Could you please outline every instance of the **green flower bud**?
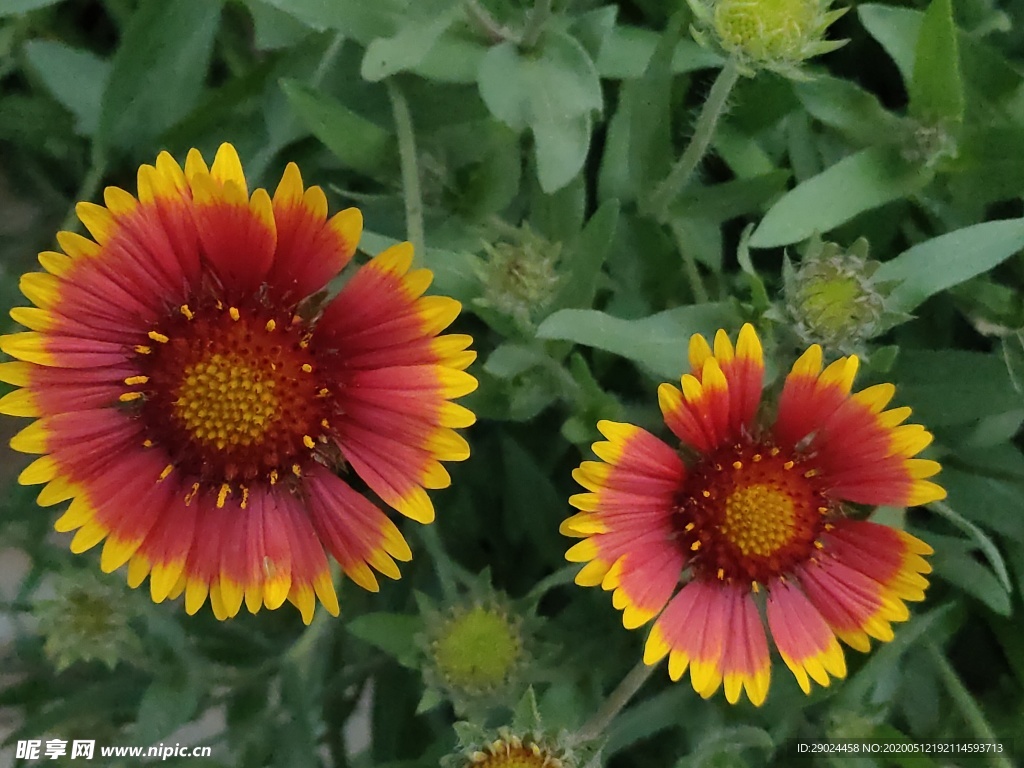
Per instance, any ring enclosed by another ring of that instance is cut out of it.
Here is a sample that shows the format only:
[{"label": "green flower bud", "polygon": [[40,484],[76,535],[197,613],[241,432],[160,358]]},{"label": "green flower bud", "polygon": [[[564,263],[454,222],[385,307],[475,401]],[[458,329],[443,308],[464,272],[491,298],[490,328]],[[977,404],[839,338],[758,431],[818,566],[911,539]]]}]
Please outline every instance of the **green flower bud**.
[{"label": "green flower bud", "polygon": [[521,326],[530,328],[538,317],[543,317],[559,286],[558,263],[561,249],[560,244],[549,242],[528,228],[508,230],[509,239],[513,241],[485,245],[486,260],[479,271],[484,288],[483,295],[477,302],[478,306],[489,308],[511,318]]},{"label": "green flower bud", "polygon": [[508,684],[522,656],[523,644],[517,621],[496,605],[476,605],[456,607],[434,628],[431,649],[434,664],[449,688],[474,694],[492,691]]},{"label": "green flower bud", "polygon": [[77,662],[100,661],[112,670],[123,658],[137,658],[143,651],[137,633],[129,624],[136,614],[131,608],[132,598],[119,583],[109,580],[101,580],[90,573],[84,572],[56,577],[54,598],[35,601],[33,612],[39,622],[39,631],[44,637],[43,650],[59,672]]},{"label": "green flower bud", "polygon": [[688,0],[697,22],[693,29],[694,38],[703,45],[717,44],[726,54],[735,58],[745,73],[750,74],[762,69],[772,70],[795,79],[804,77],[798,69],[803,60],[840,48],[847,41],[830,41],[825,39],[826,29],[848,9],[828,11],[830,0]]},{"label": "green flower bud", "polygon": [[885,299],[878,284],[871,278],[879,264],[867,258],[868,242],[862,238],[845,252],[835,243],[824,243],[816,239],[811,245],[800,266],[795,271],[788,267],[785,279],[785,293],[788,312],[802,341],[848,352],[855,351],[860,343],[883,331],[887,326],[884,321],[890,316],[885,310]]}]

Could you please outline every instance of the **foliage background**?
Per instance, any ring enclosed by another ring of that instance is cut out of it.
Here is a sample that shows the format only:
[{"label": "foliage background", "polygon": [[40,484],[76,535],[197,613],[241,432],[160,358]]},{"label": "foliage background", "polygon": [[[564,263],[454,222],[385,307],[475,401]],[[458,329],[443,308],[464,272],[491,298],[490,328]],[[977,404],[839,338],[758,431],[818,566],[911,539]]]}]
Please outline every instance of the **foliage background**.
[{"label": "foliage background", "polygon": [[[798,263],[803,241],[818,231],[842,245],[867,236],[896,310],[914,315],[872,342],[859,385],[892,379],[921,422],[935,431],[949,505],[878,512],[888,523],[907,526],[936,547],[934,586],[893,642],[865,657],[849,650],[850,678],[805,698],[779,663],[764,707],[702,700],[660,668],[608,731],[608,766],[789,765],[795,741],[844,736],[916,741],[998,738],[1024,750],[1024,628],[1019,614],[1024,571],[1024,458],[1020,451],[1024,372],[1024,4],[983,0],[942,3],[857,4],[829,33],[849,45],[810,64],[803,83],[768,74],[740,80],[699,177],[658,212],[648,197],[684,146],[722,58],[689,40],[689,9],[655,0],[555,2],[549,16],[525,0],[243,0],[0,0],[0,306],[21,304],[16,283],[60,227],[75,227],[70,207],[112,183],[134,191],[135,169],[165,147],[180,159],[194,145],[209,157],[225,139],[239,147],[251,184],[274,187],[286,161],[297,160],[308,183],[324,185],[334,209],[358,204],[367,220],[366,254],[404,237],[425,241],[424,263],[436,271],[435,289],[465,303],[458,330],[474,334],[479,354],[471,460],[453,470],[453,489],[434,493],[439,522],[426,530],[403,524],[417,557],[376,596],[342,585],[342,618],[305,628],[291,609],[218,624],[207,609],[189,619],[178,605],[154,606],[106,576],[112,630],[96,637],[102,659],[68,664],[84,645],[44,649],[40,634],[72,639],[93,630],[48,614],[38,601],[66,582],[90,578],[99,556],[72,557],[31,490],[12,484],[24,458],[4,453],[0,547],[25,552],[30,566],[4,606],[12,632],[0,652],[8,739],[94,737],[101,745],[173,742],[182,725],[204,719],[217,766],[431,766],[456,743],[449,704],[417,712],[424,689],[418,663],[416,590],[438,600],[485,568],[498,590],[539,600],[538,653],[530,672],[548,725],[573,729],[587,719],[639,658],[645,632],[624,631],[606,593],[573,587],[557,528],[574,488],[569,472],[588,453],[599,417],[628,420],[659,431],[655,386],[681,374],[688,335],[753,320],[766,334],[773,374],[789,365],[797,351],[782,297],[783,248]],[[885,766],[885,760],[833,756],[804,764]],[[369,718],[369,741],[347,725],[356,711]],[[749,258],[739,258],[740,235],[755,223]],[[891,764],[952,765],[958,759],[917,758]]]}]

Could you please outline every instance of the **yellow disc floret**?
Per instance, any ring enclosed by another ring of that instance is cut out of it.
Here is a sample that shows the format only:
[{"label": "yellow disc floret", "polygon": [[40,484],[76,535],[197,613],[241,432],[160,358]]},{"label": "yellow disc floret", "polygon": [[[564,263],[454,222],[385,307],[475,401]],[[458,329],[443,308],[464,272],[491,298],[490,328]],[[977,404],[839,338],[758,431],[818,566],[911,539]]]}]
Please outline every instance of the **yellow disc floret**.
[{"label": "yellow disc floret", "polygon": [[196,439],[223,449],[229,444],[248,446],[259,442],[269,425],[280,417],[279,401],[275,393],[275,380],[263,371],[249,366],[245,358],[237,353],[227,354],[215,353],[195,363],[185,370],[174,406],[176,415]]},{"label": "yellow disc floret", "polygon": [[482,691],[499,687],[505,683],[519,660],[522,648],[519,630],[500,609],[477,605],[464,612],[460,612],[448,620],[438,631],[432,649],[435,663],[449,686],[465,691]]},{"label": "yellow disc floret", "polygon": [[753,554],[762,557],[768,557],[784,547],[793,537],[796,517],[792,498],[769,485],[756,484],[737,489],[726,499],[724,520],[719,529],[722,535],[729,539],[744,555]]}]

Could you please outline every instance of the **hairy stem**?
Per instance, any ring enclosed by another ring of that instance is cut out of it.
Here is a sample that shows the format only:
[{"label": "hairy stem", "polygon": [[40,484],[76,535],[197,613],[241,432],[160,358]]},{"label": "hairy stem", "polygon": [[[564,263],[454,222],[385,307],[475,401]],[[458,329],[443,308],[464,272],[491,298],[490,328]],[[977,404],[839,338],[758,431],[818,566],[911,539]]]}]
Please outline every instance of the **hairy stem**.
[{"label": "hairy stem", "polygon": [[534,7],[527,20],[521,39],[521,45],[527,48],[532,48],[537,42],[545,26],[552,14],[553,0],[536,0]]},{"label": "hairy stem", "polygon": [[413,245],[417,260],[423,259],[425,243],[422,197],[413,124],[407,101],[392,77],[386,81],[387,89],[392,108],[397,134],[406,218],[407,238]]},{"label": "hairy stem", "polygon": [[649,666],[640,661],[625,677],[593,716],[580,728],[575,737],[577,744],[593,740],[601,736],[619,713],[637,692],[652,673],[656,665]]},{"label": "hairy stem", "polygon": [[[997,737],[980,708],[957,674],[953,667],[935,642],[930,640],[925,642],[925,646],[937,669],[940,679],[954,703],[958,708],[966,723],[976,739],[985,742],[998,742]],[[1003,754],[987,753],[989,764],[996,768],[1011,768],[1013,764],[1007,756]]]},{"label": "hairy stem", "polygon": [[663,220],[669,206],[697,168],[705,155],[712,140],[717,123],[725,111],[730,93],[739,79],[739,67],[735,59],[729,58],[719,72],[697,119],[694,134],[690,142],[667,176],[656,188],[648,200],[648,210],[657,220]]}]

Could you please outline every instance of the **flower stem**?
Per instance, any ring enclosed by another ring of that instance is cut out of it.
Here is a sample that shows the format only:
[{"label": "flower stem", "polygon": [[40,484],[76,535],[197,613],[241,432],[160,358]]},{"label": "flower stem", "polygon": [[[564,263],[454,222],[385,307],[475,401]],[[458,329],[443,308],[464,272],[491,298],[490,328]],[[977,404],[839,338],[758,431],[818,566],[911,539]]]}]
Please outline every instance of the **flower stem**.
[{"label": "flower stem", "polygon": [[[998,742],[998,739],[980,708],[957,674],[954,668],[934,641],[926,641],[925,646],[950,697],[957,706],[966,723],[977,740],[987,742]],[[1012,768],[1012,762],[1005,755],[989,753],[990,764],[996,768]]]},{"label": "flower stem", "polygon": [[465,0],[466,11],[472,22],[476,24],[493,43],[508,41],[519,42],[519,37],[514,31],[499,23],[491,14],[478,0]]},{"label": "flower stem", "polygon": [[406,216],[407,238],[413,245],[417,260],[423,258],[425,243],[422,198],[413,125],[407,101],[392,77],[386,84],[396,126]]},{"label": "flower stem", "polygon": [[656,665],[648,666],[641,660],[625,677],[597,711],[579,730],[574,740],[577,744],[593,740],[601,736],[619,713],[637,692],[653,671]]},{"label": "flower stem", "polygon": [[533,10],[530,14],[521,38],[521,45],[526,48],[531,48],[535,46],[546,24],[552,13],[553,0],[536,0]]},{"label": "flower stem", "polygon": [[719,72],[697,119],[694,134],[690,142],[667,176],[656,188],[648,200],[647,209],[653,217],[663,221],[669,206],[692,175],[705,155],[713,137],[718,121],[725,111],[729,96],[740,75],[738,63],[734,58],[729,58]]}]

